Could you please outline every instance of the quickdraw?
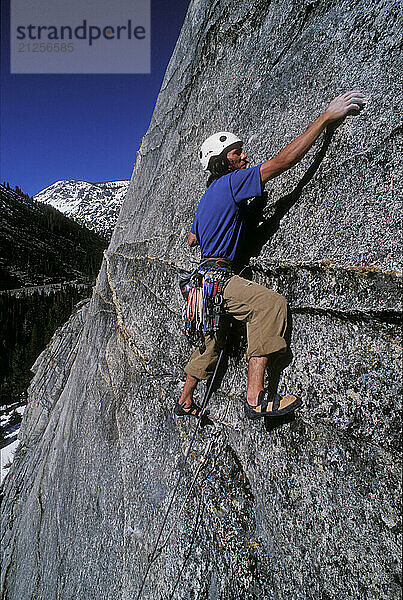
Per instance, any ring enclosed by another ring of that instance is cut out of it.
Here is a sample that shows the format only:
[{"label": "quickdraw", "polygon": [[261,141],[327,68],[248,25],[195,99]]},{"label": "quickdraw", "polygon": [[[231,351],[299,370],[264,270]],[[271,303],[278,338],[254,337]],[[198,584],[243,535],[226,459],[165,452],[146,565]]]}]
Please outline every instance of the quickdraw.
[{"label": "quickdraw", "polygon": [[224,284],[234,273],[229,262],[224,259],[215,258],[204,260],[195,271],[182,277],[179,283],[184,302],[182,313],[183,321],[183,332],[192,343],[198,343],[203,340],[206,335],[216,332],[219,328],[221,316],[223,311],[223,294]]}]

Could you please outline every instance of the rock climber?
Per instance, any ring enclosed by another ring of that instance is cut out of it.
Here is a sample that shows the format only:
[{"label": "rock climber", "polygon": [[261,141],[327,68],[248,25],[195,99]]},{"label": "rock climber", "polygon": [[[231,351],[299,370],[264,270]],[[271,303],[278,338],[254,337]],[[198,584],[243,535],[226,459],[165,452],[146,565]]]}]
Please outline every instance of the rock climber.
[{"label": "rock climber", "polygon": [[[297,164],[304,156],[324,130],[329,127],[336,128],[347,115],[358,114],[364,105],[364,96],[360,91],[353,90],[336,97],[322,114],[299,136],[274,157],[254,167],[247,167],[247,157],[241,139],[230,132],[218,132],[206,139],[201,147],[200,158],[203,168],[210,173],[206,191],[200,200],[187,242],[191,248],[200,245],[202,260],[208,257],[225,259],[230,264],[234,264],[240,251],[245,225],[243,209],[248,199],[261,196],[265,184]],[[293,411],[301,405],[301,400],[293,395],[274,394],[264,387],[264,375],[270,360],[286,349],[287,302],[280,294],[243,278],[235,274],[226,281],[223,293],[223,311],[240,321],[246,322],[248,346],[246,356],[248,363],[248,377],[246,397],[244,407],[246,416],[251,419],[279,416]],[[212,375],[223,343],[218,334],[205,336],[204,343],[192,355],[185,369],[187,375],[181,396],[175,408],[175,414],[201,417],[201,409],[192,398],[199,380],[206,380]]]}]

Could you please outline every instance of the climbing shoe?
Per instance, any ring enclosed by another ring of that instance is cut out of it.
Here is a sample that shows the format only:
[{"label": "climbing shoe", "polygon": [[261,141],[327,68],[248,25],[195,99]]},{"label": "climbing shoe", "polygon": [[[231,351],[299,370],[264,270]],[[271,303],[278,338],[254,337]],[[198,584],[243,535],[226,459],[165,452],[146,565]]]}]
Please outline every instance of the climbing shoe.
[{"label": "climbing shoe", "polygon": [[263,390],[259,393],[257,406],[251,406],[245,399],[244,406],[245,414],[247,418],[254,420],[265,417],[279,417],[291,412],[292,412],[301,406],[302,400],[293,395],[282,396],[276,393],[271,393],[267,390]]},{"label": "climbing shoe", "polygon": [[193,416],[199,418],[205,416],[209,414],[209,409],[202,410],[196,403],[192,401],[191,405],[185,408],[184,403],[179,404],[179,401],[175,407],[174,412],[176,416]]}]

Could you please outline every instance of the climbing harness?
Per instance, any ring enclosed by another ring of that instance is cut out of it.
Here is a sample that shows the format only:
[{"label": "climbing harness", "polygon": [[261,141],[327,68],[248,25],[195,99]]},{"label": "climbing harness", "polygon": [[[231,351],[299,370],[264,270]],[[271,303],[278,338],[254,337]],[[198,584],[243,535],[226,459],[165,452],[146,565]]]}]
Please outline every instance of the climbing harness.
[{"label": "climbing harness", "polygon": [[195,271],[182,277],[179,283],[184,302],[182,311],[183,325],[183,332],[192,343],[198,343],[203,342],[205,336],[214,333],[219,329],[223,308],[223,293],[225,282],[234,275],[230,262],[222,258],[209,258],[202,261]]},{"label": "climbing harness", "polygon": [[[152,564],[159,556],[164,548],[167,544],[173,532],[173,527],[168,534],[165,540],[160,547],[159,544],[170,512],[181,482],[185,466],[198,433],[202,420],[198,419],[197,423],[190,441],[188,447],[184,462],[177,481],[171,496],[165,515],[152,551],[148,557],[148,563],[136,600],[140,600],[145,583]],[[217,374],[224,353],[221,349],[213,374],[211,378],[201,405],[202,412],[206,409],[207,405],[212,393],[214,384]],[[190,489],[187,494],[186,501],[190,496],[191,491],[196,483],[196,480],[201,468],[207,459],[210,448],[209,444],[204,459],[194,477]],[[186,506],[184,502],[182,506]]]}]

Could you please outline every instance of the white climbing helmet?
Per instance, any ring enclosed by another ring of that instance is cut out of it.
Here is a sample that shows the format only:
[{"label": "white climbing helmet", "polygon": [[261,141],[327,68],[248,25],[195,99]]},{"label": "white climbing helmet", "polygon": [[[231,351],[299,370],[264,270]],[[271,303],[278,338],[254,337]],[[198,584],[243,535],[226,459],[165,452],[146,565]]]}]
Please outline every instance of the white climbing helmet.
[{"label": "white climbing helmet", "polygon": [[200,153],[200,159],[202,166],[205,171],[208,170],[208,165],[211,158],[219,155],[228,147],[237,142],[243,142],[240,138],[232,133],[226,131],[222,131],[212,135],[205,140],[201,146]]}]

